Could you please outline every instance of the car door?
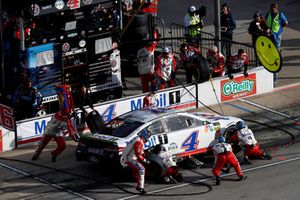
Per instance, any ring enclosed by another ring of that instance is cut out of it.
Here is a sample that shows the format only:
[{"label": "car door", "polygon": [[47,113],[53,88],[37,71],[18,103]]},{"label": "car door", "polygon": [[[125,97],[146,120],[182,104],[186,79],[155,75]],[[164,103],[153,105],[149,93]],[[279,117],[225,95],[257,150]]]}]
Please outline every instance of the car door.
[{"label": "car door", "polygon": [[175,116],[169,117],[164,119],[164,123],[166,124],[167,130],[167,134],[168,144],[165,144],[166,148],[173,154],[178,155],[176,156],[182,157],[199,153],[206,152],[209,145],[214,138],[214,133],[215,133],[213,125],[205,121],[200,120],[196,118],[189,116],[181,115],[183,116],[177,115],[179,116]]}]

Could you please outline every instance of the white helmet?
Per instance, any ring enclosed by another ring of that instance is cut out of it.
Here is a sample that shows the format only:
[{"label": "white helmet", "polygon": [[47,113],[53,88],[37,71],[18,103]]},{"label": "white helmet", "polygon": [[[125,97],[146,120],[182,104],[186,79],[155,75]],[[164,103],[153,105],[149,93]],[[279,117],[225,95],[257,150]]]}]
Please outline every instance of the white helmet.
[{"label": "white helmet", "polygon": [[196,7],[194,6],[190,6],[188,10],[191,14],[192,13],[196,11]]}]

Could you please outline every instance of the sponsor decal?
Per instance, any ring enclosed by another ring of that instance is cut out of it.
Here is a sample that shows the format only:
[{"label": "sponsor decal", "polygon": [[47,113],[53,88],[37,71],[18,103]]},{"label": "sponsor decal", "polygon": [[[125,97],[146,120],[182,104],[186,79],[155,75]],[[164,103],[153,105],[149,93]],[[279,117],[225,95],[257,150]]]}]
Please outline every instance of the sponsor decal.
[{"label": "sponsor decal", "polygon": [[220,86],[221,84],[221,102],[239,98],[242,97],[249,96],[255,94],[256,94],[256,75],[255,73],[253,74],[249,74],[248,77],[241,76],[237,77],[236,77],[232,80],[230,79],[226,80],[222,80]]},{"label": "sponsor decal", "polygon": [[[161,107],[165,107],[167,106],[167,102],[166,93],[161,93],[160,95],[159,93],[159,97],[158,95],[156,99],[156,104],[155,106],[156,108]],[[142,97],[137,99],[131,100],[130,104],[131,106],[131,111],[140,109],[142,108],[142,104],[143,100],[144,97]]]},{"label": "sponsor decal", "polygon": [[15,127],[14,119],[13,114],[14,113],[12,108],[9,107],[2,104],[0,104],[0,125],[9,130],[14,131]]},{"label": "sponsor decal", "polygon": [[168,146],[168,151],[170,151],[178,149],[178,145],[174,142],[172,143]]},{"label": "sponsor decal", "polygon": [[63,0],[56,0],[55,5],[56,8],[60,10],[63,9],[63,8],[65,4]]},{"label": "sponsor decal", "polygon": [[37,4],[32,4],[31,7],[33,15],[35,16],[39,15],[41,9],[40,8]]}]

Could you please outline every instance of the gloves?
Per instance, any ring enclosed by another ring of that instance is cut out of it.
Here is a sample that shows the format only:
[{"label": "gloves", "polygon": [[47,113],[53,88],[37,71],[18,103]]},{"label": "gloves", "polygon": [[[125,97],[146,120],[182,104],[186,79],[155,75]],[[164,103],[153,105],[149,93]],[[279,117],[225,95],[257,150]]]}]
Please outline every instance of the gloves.
[{"label": "gloves", "polygon": [[244,72],[244,76],[247,77],[248,75],[248,73],[246,72]]},{"label": "gloves", "polygon": [[145,164],[150,165],[151,163],[151,161],[149,160],[145,160]]}]

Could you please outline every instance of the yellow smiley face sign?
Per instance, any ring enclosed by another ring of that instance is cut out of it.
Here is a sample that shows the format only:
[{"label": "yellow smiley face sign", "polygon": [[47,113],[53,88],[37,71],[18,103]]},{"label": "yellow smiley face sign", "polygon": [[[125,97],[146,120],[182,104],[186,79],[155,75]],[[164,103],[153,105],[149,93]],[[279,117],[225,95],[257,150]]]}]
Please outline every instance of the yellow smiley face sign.
[{"label": "yellow smiley face sign", "polygon": [[276,73],[280,71],[282,66],[282,58],[280,53],[278,49],[274,43],[269,37],[263,36],[259,36],[256,40],[255,44],[255,48],[257,56],[264,67],[267,70],[272,73]]}]

